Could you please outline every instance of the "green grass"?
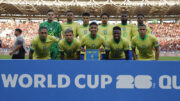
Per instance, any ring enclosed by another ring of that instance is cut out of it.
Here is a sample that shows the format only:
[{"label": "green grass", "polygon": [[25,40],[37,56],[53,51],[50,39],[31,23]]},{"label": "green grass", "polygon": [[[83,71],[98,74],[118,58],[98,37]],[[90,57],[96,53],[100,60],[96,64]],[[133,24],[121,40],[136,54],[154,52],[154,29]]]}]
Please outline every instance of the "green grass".
[{"label": "green grass", "polygon": [[[180,61],[180,57],[160,57],[159,61],[160,60],[165,61]],[[11,59],[11,56],[9,55],[0,55],[0,59]],[[28,59],[28,56],[26,56],[26,59]]]}]

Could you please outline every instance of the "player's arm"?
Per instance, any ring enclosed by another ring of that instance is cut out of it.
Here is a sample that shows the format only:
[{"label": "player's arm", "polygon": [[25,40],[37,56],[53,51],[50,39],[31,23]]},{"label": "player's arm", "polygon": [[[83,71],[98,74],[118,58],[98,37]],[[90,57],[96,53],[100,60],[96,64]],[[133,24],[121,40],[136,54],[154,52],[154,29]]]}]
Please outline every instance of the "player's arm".
[{"label": "player's arm", "polygon": [[60,52],[60,59],[63,60],[64,60],[64,53],[63,44],[63,40],[61,40],[58,44]]},{"label": "player's arm", "polygon": [[60,56],[61,60],[64,60],[64,51],[60,51]]},{"label": "player's arm", "polygon": [[83,37],[81,42],[79,43],[81,43],[81,47],[80,48],[82,52],[85,52],[85,37]]},{"label": "player's arm", "polygon": [[78,22],[76,28],[76,37],[75,35],[76,39],[79,35],[79,30],[80,26]]},{"label": "player's arm", "polygon": [[158,60],[159,58],[159,45],[158,41],[156,37],[153,37],[153,41],[154,39],[153,44],[155,48],[155,59]]},{"label": "player's arm", "polygon": [[110,50],[105,50],[106,55],[105,59],[109,60],[107,59],[109,59],[109,54]]},{"label": "player's arm", "polygon": [[29,57],[29,59],[33,59],[33,55],[35,48],[35,44],[34,40],[32,40],[30,48]]},{"label": "player's arm", "polygon": [[99,50],[101,51],[99,52],[104,52],[105,43],[105,39],[103,38],[102,39],[101,38],[102,44]]},{"label": "player's arm", "polygon": [[124,51],[126,60],[129,60],[129,50],[126,50]]},{"label": "player's arm", "polygon": [[133,59],[136,60],[137,59],[136,54],[136,50],[135,52],[136,46],[134,38],[132,41],[132,47]]},{"label": "player's arm", "polygon": [[59,22],[58,31],[58,38],[61,39],[62,39],[61,34],[61,29],[62,31],[61,24]]},{"label": "player's arm", "polygon": [[133,58],[135,61],[136,59],[136,55],[135,48],[132,48]]},{"label": "player's arm", "polygon": [[126,39],[124,42],[123,48],[124,46],[124,51],[126,60],[129,60],[129,43]]},{"label": "player's arm", "polygon": [[60,40],[60,39],[54,36],[50,36],[50,37],[54,42],[58,43]]},{"label": "player's arm", "polygon": [[159,47],[156,47],[155,50],[155,59],[158,60],[159,60],[159,54],[160,50],[159,52]]},{"label": "player's arm", "polygon": [[30,50],[29,55],[29,59],[33,59],[33,55],[34,51],[32,50]]},{"label": "player's arm", "polygon": [[22,47],[23,41],[24,40],[18,40],[17,44],[18,42],[18,44],[16,48],[12,50],[13,51],[8,54],[11,55],[17,51]]},{"label": "player's arm", "polygon": [[80,54],[81,48],[80,50],[81,46],[81,44],[78,40],[77,49],[76,55],[77,53],[77,59],[80,60]]},{"label": "player's arm", "polygon": [[107,43],[107,46],[105,46],[105,59],[107,59],[108,61],[109,57],[110,47],[110,45],[111,44],[109,40]]}]

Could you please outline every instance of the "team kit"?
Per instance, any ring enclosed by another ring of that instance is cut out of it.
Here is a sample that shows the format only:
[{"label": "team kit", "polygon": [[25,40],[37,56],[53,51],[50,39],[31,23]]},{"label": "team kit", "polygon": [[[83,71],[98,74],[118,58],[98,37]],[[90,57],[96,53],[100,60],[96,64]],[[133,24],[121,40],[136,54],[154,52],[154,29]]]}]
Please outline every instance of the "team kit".
[{"label": "team kit", "polygon": [[81,54],[85,54],[87,49],[88,50],[98,49],[100,53],[104,55],[103,59],[106,60],[159,60],[159,46],[157,38],[151,34],[151,30],[148,25],[144,24],[144,14],[137,14],[137,25],[133,24],[128,24],[128,12],[122,12],[120,16],[121,23],[113,25],[108,22],[110,16],[106,13],[101,14],[100,19],[101,17],[101,24],[98,25],[95,21],[90,23],[90,14],[86,12],[82,14],[82,18],[83,24],[81,25],[73,20],[74,15],[72,11],[67,11],[66,14],[67,20],[65,23],[61,23],[54,21],[55,15],[54,10],[48,10],[47,15],[48,20],[40,24],[38,33],[40,34],[34,38],[31,43],[29,55],[29,59],[37,59],[50,60],[48,59],[57,60],[80,60]]}]

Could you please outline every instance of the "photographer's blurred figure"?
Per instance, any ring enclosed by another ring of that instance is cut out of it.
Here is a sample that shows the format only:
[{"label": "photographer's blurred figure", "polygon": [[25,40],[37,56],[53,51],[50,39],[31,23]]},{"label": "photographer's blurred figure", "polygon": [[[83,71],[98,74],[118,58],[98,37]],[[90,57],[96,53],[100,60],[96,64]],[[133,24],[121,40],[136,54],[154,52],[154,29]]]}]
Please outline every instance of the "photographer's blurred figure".
[{"label": "photographer's blurred figure", "polygon": [[21,37],[22,30],[20,29],[15,29],[15,32],[16,40],[14,44],[13,50],[8,54],[11,55],[12,55],[12,59],[25,59],[25,55],[26,51],[25,42],[22,36]]}]

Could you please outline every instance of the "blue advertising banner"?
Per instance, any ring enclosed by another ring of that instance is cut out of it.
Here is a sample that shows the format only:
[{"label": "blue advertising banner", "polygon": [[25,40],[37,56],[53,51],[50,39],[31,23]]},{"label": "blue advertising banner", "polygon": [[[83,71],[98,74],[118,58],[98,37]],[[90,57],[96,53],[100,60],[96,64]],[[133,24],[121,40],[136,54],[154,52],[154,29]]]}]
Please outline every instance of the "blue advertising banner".
[{"label": "blue advertising banner", "polygon": [[180,61],[175,61],[170,62],[168,61],[54,61],[50,60],[46,61],[34,60],[0,60],[0,101],[179,101],[180,97]]}]

